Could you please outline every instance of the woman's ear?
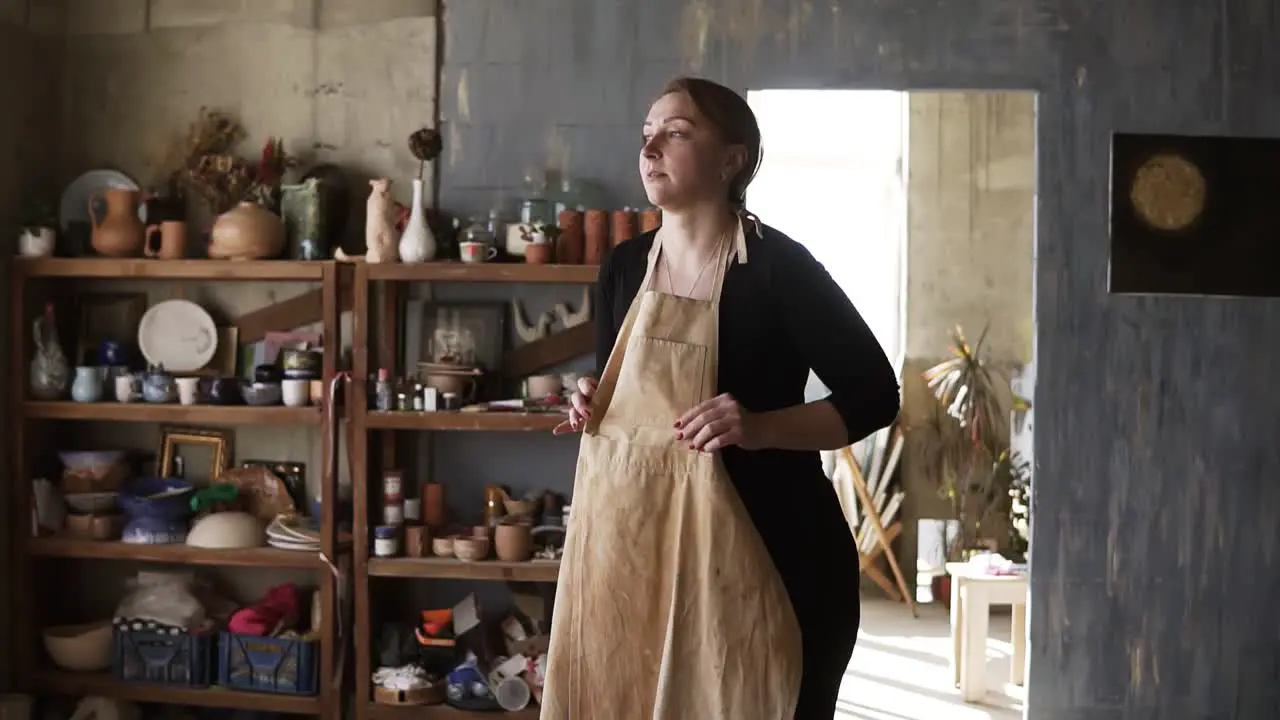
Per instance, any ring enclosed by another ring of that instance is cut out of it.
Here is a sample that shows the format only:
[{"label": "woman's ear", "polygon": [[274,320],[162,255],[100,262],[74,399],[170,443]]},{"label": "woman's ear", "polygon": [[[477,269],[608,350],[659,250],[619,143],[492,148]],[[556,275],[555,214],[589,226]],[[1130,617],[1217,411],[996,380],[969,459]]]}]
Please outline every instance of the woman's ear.
[{"label": "woman's ear", "polygon": [[722,172],[725,178],[733,178],[737,176],[746,165],[747,157],[747,150],[745,146],[741,145],[729,145],[725,166]]}]

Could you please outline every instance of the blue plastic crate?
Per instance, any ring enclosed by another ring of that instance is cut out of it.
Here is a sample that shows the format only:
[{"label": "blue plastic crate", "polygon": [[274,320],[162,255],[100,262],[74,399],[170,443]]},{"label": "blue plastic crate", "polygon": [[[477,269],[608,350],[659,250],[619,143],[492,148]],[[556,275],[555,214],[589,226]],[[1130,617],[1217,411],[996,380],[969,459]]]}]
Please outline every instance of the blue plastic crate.
[{"label": "blue plastic crate", "polygon": [[320,647],[318,640],[311,640],[242,635],[222,632],[219,644],[219,684],[228,688],[247,691],[305,696],[316,694],[318,689],[318,664]]},{"label": "blue plastic crate", "polygon": [[161,684],[188,687],[207,687],[212,683],[215,635],[173,634],[149,631],[123,631],[118,627],[113,630],[113,671],[116,678],[124,682]]}]

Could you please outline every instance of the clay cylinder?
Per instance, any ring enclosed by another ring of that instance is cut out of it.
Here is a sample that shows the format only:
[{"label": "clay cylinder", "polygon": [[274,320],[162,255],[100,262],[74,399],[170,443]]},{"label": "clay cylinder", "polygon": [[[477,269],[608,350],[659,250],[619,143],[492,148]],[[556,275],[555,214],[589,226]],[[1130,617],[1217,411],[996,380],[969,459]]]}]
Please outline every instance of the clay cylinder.
[{"label": "clay cylinder", "polygon": [[601,210],[587,210],[584,217],[584,263],[590,265],[598,265],[602,262],[605,251],[609,245],[609,221],[608,212]]},{"label": "clay cylinder", "polygon": [[443,528],[445,524],[444,485],[437,483],[428,483],[423,486],[422,499],[424,523],[430,528],[437,530]]},{"label": "clay cylinder", "polygon": [[637,234],[637,218],[635,212],[628,210],[619,210],[612,213],[612,245],[616,247],[620,243],[632,238]]},{"label": "clay cylinder", "polygon": [[584,225],[584,212],[576,210],[564,210],[559,213],[558,221],[561,232],[557,240],[557,245],[555,254],[557,263],[575,265],[583,263],[585,248]]},{"label": "clay cylinder", "polygon": [[428,555],[431,542],[431,534],[429,528],[418,525],[410,525],[405,527],[405,554],[410,557],[424,557]]},{"label": "clay cylinder", "polygon": [[495,536],[496,554],[500,560],[508,562],[523,562],[531,559],[533,547],[531,526],[523,524],[503,524],[496,527]]},{"label": "clay cylinder", "polygon": [[646,233],[655,230],[661,225],[662,219],[662,214],[660,209],[651,208],[640,213],[640,233]]}]

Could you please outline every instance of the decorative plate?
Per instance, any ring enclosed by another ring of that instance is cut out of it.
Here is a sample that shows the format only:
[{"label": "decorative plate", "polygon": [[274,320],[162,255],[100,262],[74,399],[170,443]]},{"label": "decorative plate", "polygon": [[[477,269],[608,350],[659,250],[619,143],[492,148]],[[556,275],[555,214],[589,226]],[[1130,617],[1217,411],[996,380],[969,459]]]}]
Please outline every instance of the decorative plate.
[{"label": "decorative plate", "polygon": [[189,373],[205,368],[217,352],[217,328],[211,316],[198,304],[185,300],[175,299],[161,302],[149,308],[143,316],[138,329],[138,342],[142,353],[149,364],[161,366],[170,373]]}]

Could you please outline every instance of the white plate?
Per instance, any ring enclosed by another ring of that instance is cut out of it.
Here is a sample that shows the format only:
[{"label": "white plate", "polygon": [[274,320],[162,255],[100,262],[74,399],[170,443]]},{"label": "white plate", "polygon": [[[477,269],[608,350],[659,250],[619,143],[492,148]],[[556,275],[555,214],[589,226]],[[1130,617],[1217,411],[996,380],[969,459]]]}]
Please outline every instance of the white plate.
[{"label": "white plate", "polygon": [[142,318],[138,330],[138,341],[141,352],[149,364],[161,366],[170,373],[188,373],[202,369],[211,361],[217,350],[217,329],[212,317],[200,306],[187,300],[175,299],[161,302],[149,308]]},{"label": "white plate", "polygon": [[66,187],[60,199],[59,220],[63,232],[68,232],[71,223],[76,222],[92,223],[89,213],[89,201],[94,193],[113,188],[139,191],[140,187],[133,179],[119,171],[107,169],[99,169],[85,172]]}]

